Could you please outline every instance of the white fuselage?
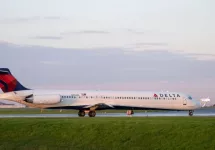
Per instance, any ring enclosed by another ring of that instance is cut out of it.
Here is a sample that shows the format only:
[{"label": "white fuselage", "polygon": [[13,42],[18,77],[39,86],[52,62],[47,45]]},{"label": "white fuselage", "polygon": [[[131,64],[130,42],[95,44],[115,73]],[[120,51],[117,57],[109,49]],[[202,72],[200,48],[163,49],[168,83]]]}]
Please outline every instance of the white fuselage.
[{"label": "white fuselage", "polygon": [[[115,109],[131,108],[138,109],[150,109],[185,110],[193,110],[201,107],[200,102],[191,98],[190,96],[182,93],[172,92],[164,92],[142,91],[101,91],[97,90],[93,91],[89,90],[27,90],[23,91],[19,91],[15,92],[17,96],[24,97],[28,95],[32,94],[36,96],[40,96],[39,102],[41,97],[45,99],[48,95],[59,95],[60,99],[58,103],[53,104],[49,104],[43,103],[43,101],[39,104],[35,105],[35,107],[52,108],[63,108],[80,109],[90,107],[97,104],[104,104],[110,108]],[[0,98],[4,98],[10,100],[16,101],[22,103],[24,100],[12,100],[15,98],[11,98],[10,93],[14,95],[14,92],[3,93],[9,97],[5,97],[0,94]],[[24,103],[27,105],[29,103]]]}]

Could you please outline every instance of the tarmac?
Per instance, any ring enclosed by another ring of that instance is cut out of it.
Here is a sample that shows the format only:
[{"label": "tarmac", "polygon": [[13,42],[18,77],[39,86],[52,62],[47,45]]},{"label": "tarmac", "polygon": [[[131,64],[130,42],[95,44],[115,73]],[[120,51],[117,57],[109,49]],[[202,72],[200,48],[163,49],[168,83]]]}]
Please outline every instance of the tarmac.
[{"label": "tarmac", "polygon": [[[153,117],[170,116],[184,116],[191,117],[188,115],[188,111],[175,111],[157,112],[147,112],[147,111],[143,113],[135,113],[135,111],[134,110],[134,114],[130,116],[125,113],[98,113],[97,112],[96,117],[133,117]],[[65,118],[78,117],[78,115],[76,114],[63,114],[65,113],[59,114],[44,114],[40,113],[42,114],[0,114],[0,118]],[[215,110],[214,108],[210,108],[208,109],[203,109],[195,110],[193,116],[215,116]],[[88,117],[87,113],[85,116],[86,117]]]}]

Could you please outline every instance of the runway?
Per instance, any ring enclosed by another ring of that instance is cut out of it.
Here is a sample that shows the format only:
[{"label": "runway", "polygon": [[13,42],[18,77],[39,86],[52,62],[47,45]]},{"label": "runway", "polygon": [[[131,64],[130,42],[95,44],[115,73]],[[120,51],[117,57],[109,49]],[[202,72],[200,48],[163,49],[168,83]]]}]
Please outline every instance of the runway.
[{"label": "runway", "polygon": [[[0,118],[65,118],[78,117],[78,115],[76,114],[44,114],[40,113],[42,114],[0,114]],[[185,116],[189,117],[188,115],[188,111],[169,111],[165,112],[151,112],[139,113],[135,113],[131,116],[134,117],[153,117],[170,116]],[[208,108],[210,109],[205,109],[195,110],[193,116],[215,116],[215,109],[213,108]],[[98,113],[97,112],[96,117],[131,117],[124,113]],[[88,117],[87,113],[85,117]]]}]

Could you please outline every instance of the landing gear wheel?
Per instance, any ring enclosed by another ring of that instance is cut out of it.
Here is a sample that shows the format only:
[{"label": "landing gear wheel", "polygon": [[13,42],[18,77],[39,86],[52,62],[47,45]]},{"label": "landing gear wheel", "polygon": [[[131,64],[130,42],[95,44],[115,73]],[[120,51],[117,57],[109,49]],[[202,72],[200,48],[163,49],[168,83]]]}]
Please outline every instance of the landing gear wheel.
[{"label": "landing gear wheel", "polygon": [[133,109],[132,111],[131,109],[131,115],[135,114],[134,113]]},{"label": "landing gear wheel", "polygon": [[193,116],[193,112],[195,112],[193,110],[189,110],[189,116]]},{"label": "landing gear wheel", "polygon": [[95,117],[96,116],[96,112],[94,111],[89,111],[88,115],[90,116],[88,117]]},{"label": "landing gear wheel", "polygon": [[134,111],[132,110],[127,110],[127,115],[133,115],[134,113]]},{"label": "landing gear wheel", "polygon": [[78,113],[79,117],[84,117],[85,115],[85,111],[81,110],[80,109]]}]

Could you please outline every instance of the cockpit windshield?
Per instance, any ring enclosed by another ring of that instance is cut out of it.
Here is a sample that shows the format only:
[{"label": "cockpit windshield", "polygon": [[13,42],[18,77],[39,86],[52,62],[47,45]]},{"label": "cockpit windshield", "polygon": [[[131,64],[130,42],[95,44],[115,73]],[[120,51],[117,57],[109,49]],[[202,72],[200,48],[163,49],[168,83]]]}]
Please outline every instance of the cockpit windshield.
[{"label": "cockpit windshield", "polygon": [[192,97],[190,96],[188,96],[188,99],[192,100]]}]

